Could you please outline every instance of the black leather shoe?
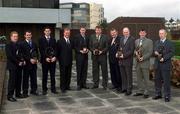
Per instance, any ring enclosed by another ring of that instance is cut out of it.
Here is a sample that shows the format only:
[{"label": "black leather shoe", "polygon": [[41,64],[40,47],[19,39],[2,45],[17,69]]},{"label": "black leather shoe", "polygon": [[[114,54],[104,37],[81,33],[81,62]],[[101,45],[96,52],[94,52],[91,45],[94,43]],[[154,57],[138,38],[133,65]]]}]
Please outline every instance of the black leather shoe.
[{"label": "black leather shoe", "polygon": [[133,94],[133,96],[142,96],[144,94],[140,93],[137,93]]},{"label": "black leather shoe", "polygon": [[61,93],[66,93],[66,90],[61,90]]},{"label": "black leather shoe", "polygon": [[145,94],[144,93],[143,98],[147,99],[145,98],[149,98],[149,95]]},{"label": "black leather shoe", "polygon": [[39,96],[39,93],[37,92],[30,92],[30,94],[37,96]]},{"label": "black leather shoe", "polygon": [[151,99],[156,100],[161,99],[163,97],[161,96],[155,96]]},{"label": "black leather shoe", "polygon": [[16,102],[17,100],[13,97],[8,97],[7,100],[12,102]]},{"label": "black leather shoe", "polygon": [[79,86],[77,86],[77,89],[79,92],[82,88]]},{"label": "black leather shoe", "polygon": [[27,94],[23,94],[24,99],[25,98],[29,97],[29,95]]},{"label": "black leather shoe", "polygon": [[16,95],[16,99],[17,98],[21,99],[25,97],[21,94],[17,94],[19,95]]},{"label": "black leather shoe", "polygon": [[104,85],[103,90],[107,90],[107,87],[105,86]]},{"label": "black leather shoe", "polygon": [[66,90],[73,90],[69,87],[67,87]]},{"label": "black leather shoe", "polygon": [[169,97],[165,97],[165,102],[170,102],[170,98]]},{"label": "black leather shoe", "polygon": [[128,92],[127,93],[126,91],[125,96],[128,96],[132,94],[132,92],[130,91]]},{"label": "black leather shoe", "polygon": [[47,95],[47,91],[43,91],[42,93],[43,95]]},{"label": "black leather shoe", "polygon": [[55,90],[56,91],[50,91],[54,94],[58,94],[59,93]]},{"label": "black leather shoe", "polygon": [[86,86],[84,86],[81,88],[88,89],[90,88]]},{"label": "black leather shoe", "polygon": [[97,89],[98,87],[99,86],[94,86],[90,89]]}]

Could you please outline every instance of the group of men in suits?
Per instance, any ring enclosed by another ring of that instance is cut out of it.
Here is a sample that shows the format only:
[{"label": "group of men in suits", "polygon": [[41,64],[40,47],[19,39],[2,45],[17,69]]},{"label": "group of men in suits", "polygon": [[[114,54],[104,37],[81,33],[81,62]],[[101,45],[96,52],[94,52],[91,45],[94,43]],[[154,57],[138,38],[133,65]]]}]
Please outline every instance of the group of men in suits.
[{"label": "group of men in suits", "polygon": [[[89,89],[86,83],[87,78],[88,64],[88,53],[91,52],[92,64],[92,70],[93,84],[92,89],[95,89],[99,87],[100,77],[100,68],[102,73],[102,86],[105,91],[107,89],[108,81],[108,68],[107,61],[109,57],[109,64],[110,68],[111,80],[113,86],[112,89],[116,89],[118,93],[123,93],[127,96],[132,95],[133,83],[133,77],[132,73],[133,65],[133,59],[135,54],[135,65],[137,76],[137,83],[138,89],[133,96],[139,96],[143,95],[144,99],[149,97],[149,92],[148,83],[149,77],[150,57],[154,54],[156,58],[155,63],[156,68],[155,85],[156,94],[153,98],[154,100],[162,98],[161,88],[163,83],[164,87],[164,93],[166,102],[170,101],[171,94],[170,93],[170,81],[171,61],[174,51],[173,44],[166,38],[167,32],[163,29],[159,30],[159,34],[160,38],[155,44],[154,49],[153,48],[153,41],[146,37],[146,31],[142,29],[139,33],[140,38],[136,39],[131,36],[129,28],[125,27],[122,32],[124,36],[119,36],[117,29],[110,29],[110,40],[106,35],[102,34],[102,29],[100,26],[96,26],[95,30],[95,34],[92,34],[89,38],[86,34],[86,27],[80,27],[80,33],[72,38],[70,35],[71,32],[69,28],[65,28],[63,33],[63,37],[56,42],[56,39],[51,36],[51,31],[48,27],[44,29],[44,33],[43,37],[39,39],[40,62],[42,65],[42,94],[46,95],[48,91],[47,83],[48,77],[48,72],[50,73],[51,85],[51,92],[57,95],[55,75],[56,66],[56,62],[59,62],[60,74],[60,88],[62,93],[65,93],[67,90],[71,90],[70,86],[71,80],[71,76],[73,56],[73,48],[75,52],[76,67],[77,73],[77,90],[85,89]],[[34,95],[40,95],[37,91],[37,65],[39,56],[37,44],[32,41],[32,35],[31,31],[26,31],[24,35],[25,39],[24,41],[18,43],[18,33],[14,31],[10,35],[10,42],[6,46],[7,62],[7,66],[9,73],[8,93],[7,97],[9,101],[16,101],[14,95],[14,91],[17,98],[24,98],[28,97],[29,83],[29,77],[31,84],[31,89],[30,93]],[[21,91],[21,85],[22,87],[22,94]],[[23,70],[23,76],[21,75]]]}]

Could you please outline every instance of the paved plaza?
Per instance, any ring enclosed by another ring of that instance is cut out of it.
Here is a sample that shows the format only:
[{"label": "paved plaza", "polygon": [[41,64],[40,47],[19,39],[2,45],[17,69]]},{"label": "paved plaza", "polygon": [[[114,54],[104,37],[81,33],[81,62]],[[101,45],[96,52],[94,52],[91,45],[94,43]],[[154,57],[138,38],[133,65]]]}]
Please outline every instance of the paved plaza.
[{"label": "paved plaza", "polygon": [[[60,93],[59,82],[60,79],[59,68],[57,64],[56,77],[56,84],[59,94],[55,95],[48,91],[48,96],[39,95],[41,96],[36,96],[30,95],[30,97],[26,99],[18,99],[18,102],[13,103],[6,100],[1,110],[1,114],[180,114],[180,89],[176,88],[172,88],[172,99],[170,103],[165,103],[163,99],[155,101],[151,98],[154,92],[153,82],[150,82],[150,96],[147,100],[141,97],[128,96],[124,96],[124,94],[120,94],[115,91],[110,89],[104,91],[101,86],[97,89],[84,89],[80,91],[76,91],[76,68],[74,62],[72,73],[71,86],[72,90],[64,94]],[[88,74],[88,78],[87,82],[90,87],[92,86],[92,70],[91,61],[89,61]],[[38,65],[38,85],[39,93],[41,94],[41,83],[42,78],[41,67],[42,66]],[[136,76],[134,68],[133,71],[134,87],[133,91],[137,90],[136,81]],[[110,77],[108,86],[111,87]],[[48,85],[50,86],[50,79]]]}]

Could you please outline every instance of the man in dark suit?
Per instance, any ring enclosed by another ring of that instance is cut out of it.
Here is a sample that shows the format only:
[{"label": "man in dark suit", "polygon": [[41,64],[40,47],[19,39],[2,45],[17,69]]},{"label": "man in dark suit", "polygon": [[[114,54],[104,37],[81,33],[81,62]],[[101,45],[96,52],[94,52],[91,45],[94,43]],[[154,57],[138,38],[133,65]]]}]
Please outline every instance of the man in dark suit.
[{"label": "man in dark suit", "polygon": [[132,94],[132,86],[133,88],[132,82],[133,84],[132,79],[132,71],[133,61],[133,57],[135,45],[135,41],[133,37],[131,35],[130,37],[130,32],[129,28],[125,27],[124,29],[123,27],[123,36],[120,41],[120,47],[118,47],[122,49],[122,54],[118,56],[118,54],[115,55],[119,58],[120,71],[121,71],[122,87],[122,92],[125,92],[125,96],[126,94],[127,96]]},{"label": "man in dark suit", "polygon": [[154,100],[161,99],[162,97],[161,88],[162,90],[162,83],[163,81],[164,92],[164,96],[165,102],[169,102],[171,97],[170,80],[171,80],[170,73],[172,69],[171,58],[173,57],[174,53],[175,50],[173,45],[171,41],[166,38],[167,34],[166,30],[162,29],[160,30],[159,31],[159,35],[160,39],[157,41],[156,41],[155,45],[154,54],[156,55],[155,64],[155,96],[153,98]]},{"label": "man in dark suit", "polygon": [[37,71],[38,55],[38,50],[37,46],[32,40],[32,35],[31,31],[25,31],[24,38],[25,36],[25,40],[23,42],[22,40],[21,47],[23,51],[23,54],[25,58],[26,64],[24,68],[23,83],[23,95],[24,97],[28,97],[29,83],[29,77],[30,79],[31,84],[31,89],[30,93],[34,95],[38,95],[37,88]]},{"label": "man in dark suit", "polygon": [[106,90],[107,88],[108,78],[107,63],[107,59],[108,43],[108,39],[106,35],[102,34],[102,28],[100,26],[96,26],[95,30],[95,34],[91,35],[89,43],[90,50],[92,53],[92,64],[93,70],[92,68],[93,74],[93,78],[94,86],[92,88],[94,89],[99,87],[99,73],[100,67],[101,65],[102,75],[102,80],[103,78],[102,83],[103,89]]},{"label": "man in dark suit", "polygon": [[74,45],[76,54],[76,62],[77,78],[77,90],[81,90],[83,88],[88,89],[87,85],[86,84],[87,75],[88,61],[88,52],[89,52],[88,48],[89,44],[89,40],[87,36],[86,35],[86,31],[85,27],[81,27],[80,30],[80,34],[79,34],[75,37],[75,41]]},{"label": "man in dark suit", "polygon": [[64,30],[64,34],[63,38],[60,38],[57,43],[57,57],[59,62],[60,68],[60,88],[62,93],[64,93],[68,90],[70,90],[71,75],[72,65],[72,50],[73,44],[71,39],[70,38],[70,29],[66,28]]},{"label": "man in dark suit", "polygon": [[116,89],[118,92],[121,91],[122,87],[122,85],[120,73],[119,63],[117,57],[116,59],[116,54],[118,50],[118,47],[120,43],[120,38],[122,38],[118,36],[118,33],[116,29],[111,29],[110,33],[111,35],[111,39],[109,41],[109,63],[110,67],[111,81],[113,86],[112,89]]},{"label": "man in dark suit", "polygon": [[[6,49],[7,63],[7,68],[9,71],[8,89],[7,99],[12,102],[16,102],[17,101],[14,97],[14,93],[17,88],[21,88],[21,83],[20,85],[19,83],[20,87],[17,87],[17,79],[20,79],[21,81],[21,76],[19,76],[18,67],[21,66],[25,65],[25,61],[23,59],[23,55],[21,53],[20,47],[18,43],[18,33],[15,31],[14,31],[10,33],[10,42],[6,45]],[[23,98],[23,97],[20,92],[19,90],[19,93],[16,93],[16,95],[18,94],[19,96],[15,96],[19,98]]]},{"label": "man in dark suit", "polygon": [[55,37],[54,39],[51,35],[51,31],[50,28],[46,27],[44,30],[44,35],[43,37],[39,39],[39,49],[41,56],[40,62],[42,63],[42,72],[43,76],[42,79],[42,83],[43,95],[46,95],[47,93],[48,88],[47,88],[48,72],[50,71],[51,87],[51,92],[55,94],[57,94],[56,88],[55,85],[56,85],[55,81],[55,77],[56,61],[56,42]]}]

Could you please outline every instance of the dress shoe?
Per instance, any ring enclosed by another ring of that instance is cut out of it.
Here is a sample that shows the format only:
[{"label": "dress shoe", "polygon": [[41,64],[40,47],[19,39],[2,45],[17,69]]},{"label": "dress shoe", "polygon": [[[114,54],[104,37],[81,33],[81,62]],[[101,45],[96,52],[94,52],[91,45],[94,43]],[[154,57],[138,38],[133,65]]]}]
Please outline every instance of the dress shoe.
[{"label": "dress shoe", "polygon": [[86,86],[84,86],[81,88],[88,89],[90,88]]},{"label": "dress shoe", "polygon": [[109,89],[117,89],[117,87],[113,86]]},{"label": "dress shoe", "polygon": [[93,86],[92,89],[97,89],[99,87],[97,86]]},{"label": "dress shoe", "polygon": [[145,98],[149,98],[149,95],[145,94],[144,93],[143,98],[147,99]]},{"label": "dress shoe", "polygon": [[39,93],[35,91],[31,91],[33,92],[30,92],[30,94],[37,96],[39,96]]},{"label": "dress shoe", "polygon": [[161,99],[163,97],[161,96],[155,96],[151,99],[156,100]]},{"label": "dress shoe", "polygon": [[66,90],[71,90],[71,88],[69,87],[67,87]]},{"label": "dress shoe", "polygon": [[25,97],[21,94],[17,94],[19,95],[16,95],[16,99],[17,98],[21,99]]},{"label": "dress shoe", "polygon": [[104,85],[103,90],[107,90],[107,87],[105,86]]},{"label": "dress shoe", "polygon": [[24,99],[25,98],[29,97],[29,95],[27,94],[23,94]]},{"label": "dress shoe", "polygon": [[14,102],[18,101],[13,97],[8,97],[8,99],[7,97],[8,101]]},{"label": "dress shoe", "polygon": [[125,93],[125,96],[128,96],[132,94],[132,93],[133,92],[129,91]]},{"label": "dress shoe", "polygon": [[47,95],[47,91],[43,91],[42,93],[43,95]]},{"label": "dress shoe", "polygon": [[79,92],[82,88],[79,86],[77,86],[77,89]]},{"label": "dress shoe", "polygon": [[169,97],[165,97],[165,102],[170,102],[170,98]]},{"label": "dress shoe", "polygon": [[133,94],[133,96],[142,96],[144,94],[140,93],[137,93]]},{"label": "dress shoe", "polygon": [[52,94],[57,94],[59,93],[55,90],[50,92],[54,93]]},{"label": "dress shoe", "polygon": [[66,93],[66,90],[61,90],[61,93]]}]

